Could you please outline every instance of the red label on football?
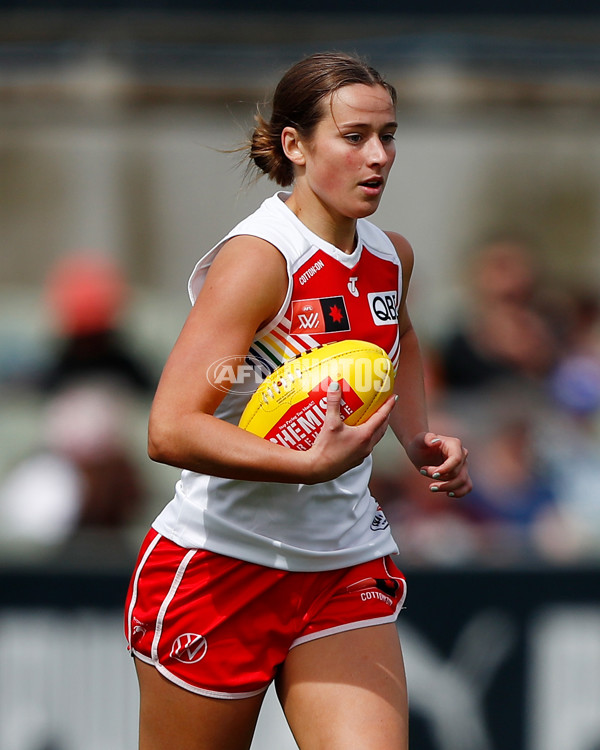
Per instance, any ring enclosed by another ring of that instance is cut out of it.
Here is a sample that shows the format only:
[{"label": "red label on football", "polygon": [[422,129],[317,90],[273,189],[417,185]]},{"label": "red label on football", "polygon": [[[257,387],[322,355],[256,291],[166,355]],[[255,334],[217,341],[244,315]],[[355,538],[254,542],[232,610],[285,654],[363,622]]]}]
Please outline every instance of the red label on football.
[{"label": "red label on football", "polygon": [[[264,437],[271,441],[298,450],[308,450],[312,445],[323,425],[327,408],[327,390],[332,378],[327,377],[311,390],[305,399],[293,405],[269,432]],[[338,381],[342,390],[342,397],[340,407],[340,415],[342,420],[346,419],[363,405],[363,402],[345,379]]]}]

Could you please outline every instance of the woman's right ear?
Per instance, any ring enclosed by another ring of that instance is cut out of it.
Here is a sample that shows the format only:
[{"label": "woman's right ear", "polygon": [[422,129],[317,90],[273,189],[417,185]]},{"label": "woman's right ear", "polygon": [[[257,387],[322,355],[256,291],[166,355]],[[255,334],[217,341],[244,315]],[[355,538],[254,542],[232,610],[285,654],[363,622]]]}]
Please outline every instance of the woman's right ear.
[{"label": "woman's right ear", "polygon": [[293,127],[287,126],[282,130],[281,139],[283,151],[287,158],[294,164],[298,166],[303,166],[305,163],[304,147],[297,130]]}]

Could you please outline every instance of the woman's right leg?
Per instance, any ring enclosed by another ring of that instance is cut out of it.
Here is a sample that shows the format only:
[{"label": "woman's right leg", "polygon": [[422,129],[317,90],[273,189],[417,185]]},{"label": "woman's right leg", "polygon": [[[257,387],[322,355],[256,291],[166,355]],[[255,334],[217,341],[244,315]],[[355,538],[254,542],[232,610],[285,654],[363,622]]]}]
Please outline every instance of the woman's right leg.
[{"label": "woman's right leg", "polygon": [[245,699],[220,699],[201,696],[179,687],[165,678],[152,666],[136,658],[135,663],[140,689],[139,750],[249,750],[264,694]]}]

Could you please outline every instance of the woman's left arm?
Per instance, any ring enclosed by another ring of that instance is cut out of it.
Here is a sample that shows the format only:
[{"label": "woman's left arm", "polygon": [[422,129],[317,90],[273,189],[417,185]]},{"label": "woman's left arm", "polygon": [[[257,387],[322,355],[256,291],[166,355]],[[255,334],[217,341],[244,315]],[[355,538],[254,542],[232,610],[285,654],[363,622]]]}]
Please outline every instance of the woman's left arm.
[{"label": "woman's left arm", "polygon": [[387,233],[396,248],[402,267],[403,287],[399,310],[399,321],[401,349],[394,391],[399,398],[390,418],[390,424],[396,436],[403,446],[410,460],[422,474],[434,480],[428,487],[434,492],[443,492],[456,497],[464,496],[473,488],[467,466],[467,452],[459,438],[437,434],[429,430],[427,412],[422,359],[418,340],[409,317],[406,300],[414,263],[414,256],[410,244],[399,234]]}]

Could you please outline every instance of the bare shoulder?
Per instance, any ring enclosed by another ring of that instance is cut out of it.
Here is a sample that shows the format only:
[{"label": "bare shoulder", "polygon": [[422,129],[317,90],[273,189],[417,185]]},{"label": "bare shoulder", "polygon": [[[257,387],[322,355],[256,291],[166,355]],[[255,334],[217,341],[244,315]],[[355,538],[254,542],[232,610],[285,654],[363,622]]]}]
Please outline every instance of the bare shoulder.
[{"label": "bare shoulder", "polygon": [[411,273],[414,263],[414,253],[411,245],[405,237],[395,232],[387,231],[385,233],[393,244],[400,260],[405,273]]},{"label": "bare shoulder", "polygon": [[208,373],[215,362],[232,355],[247,352],[256,333],[275,317],[284,301],[287,291],[287,277],[285,261],[275,247],[264,241],[253,237],[235,237],[226,243],[214,259],[165,366],[157,395],[171,405],[178,400],[188,401],[197,405],[201,411],[212,413],[224,394],[210,385],[208,379],[197,377],[199,372]]},{"label": "bare shoulder", "polygon": [[273,274],[285,279],[286,271],[286,262],[284,257],[274,245],[261,238],[249,235],[239,235],[227,240],[219,251],[209,271],[213,276],[225,269],[230,273],[235,273],[241,275],[246,275],[249,269],[253,269],[262,277],[266,274]]},{"label": "bare shoulder", "polygon": [[210,307],[221,300],[220,308],[225,301],[229,301],[228,307],[231,314],[233,304],[242,316],[247,316],[250,306],[259,315],[262,322],[275,314],[285,298],[288,285],[288,277],[285,257],[270,243],[257,237],[246,235],[239,235],[228,240],[219,251],[208,272],[204,285],[197,302],[207,302]]}]

